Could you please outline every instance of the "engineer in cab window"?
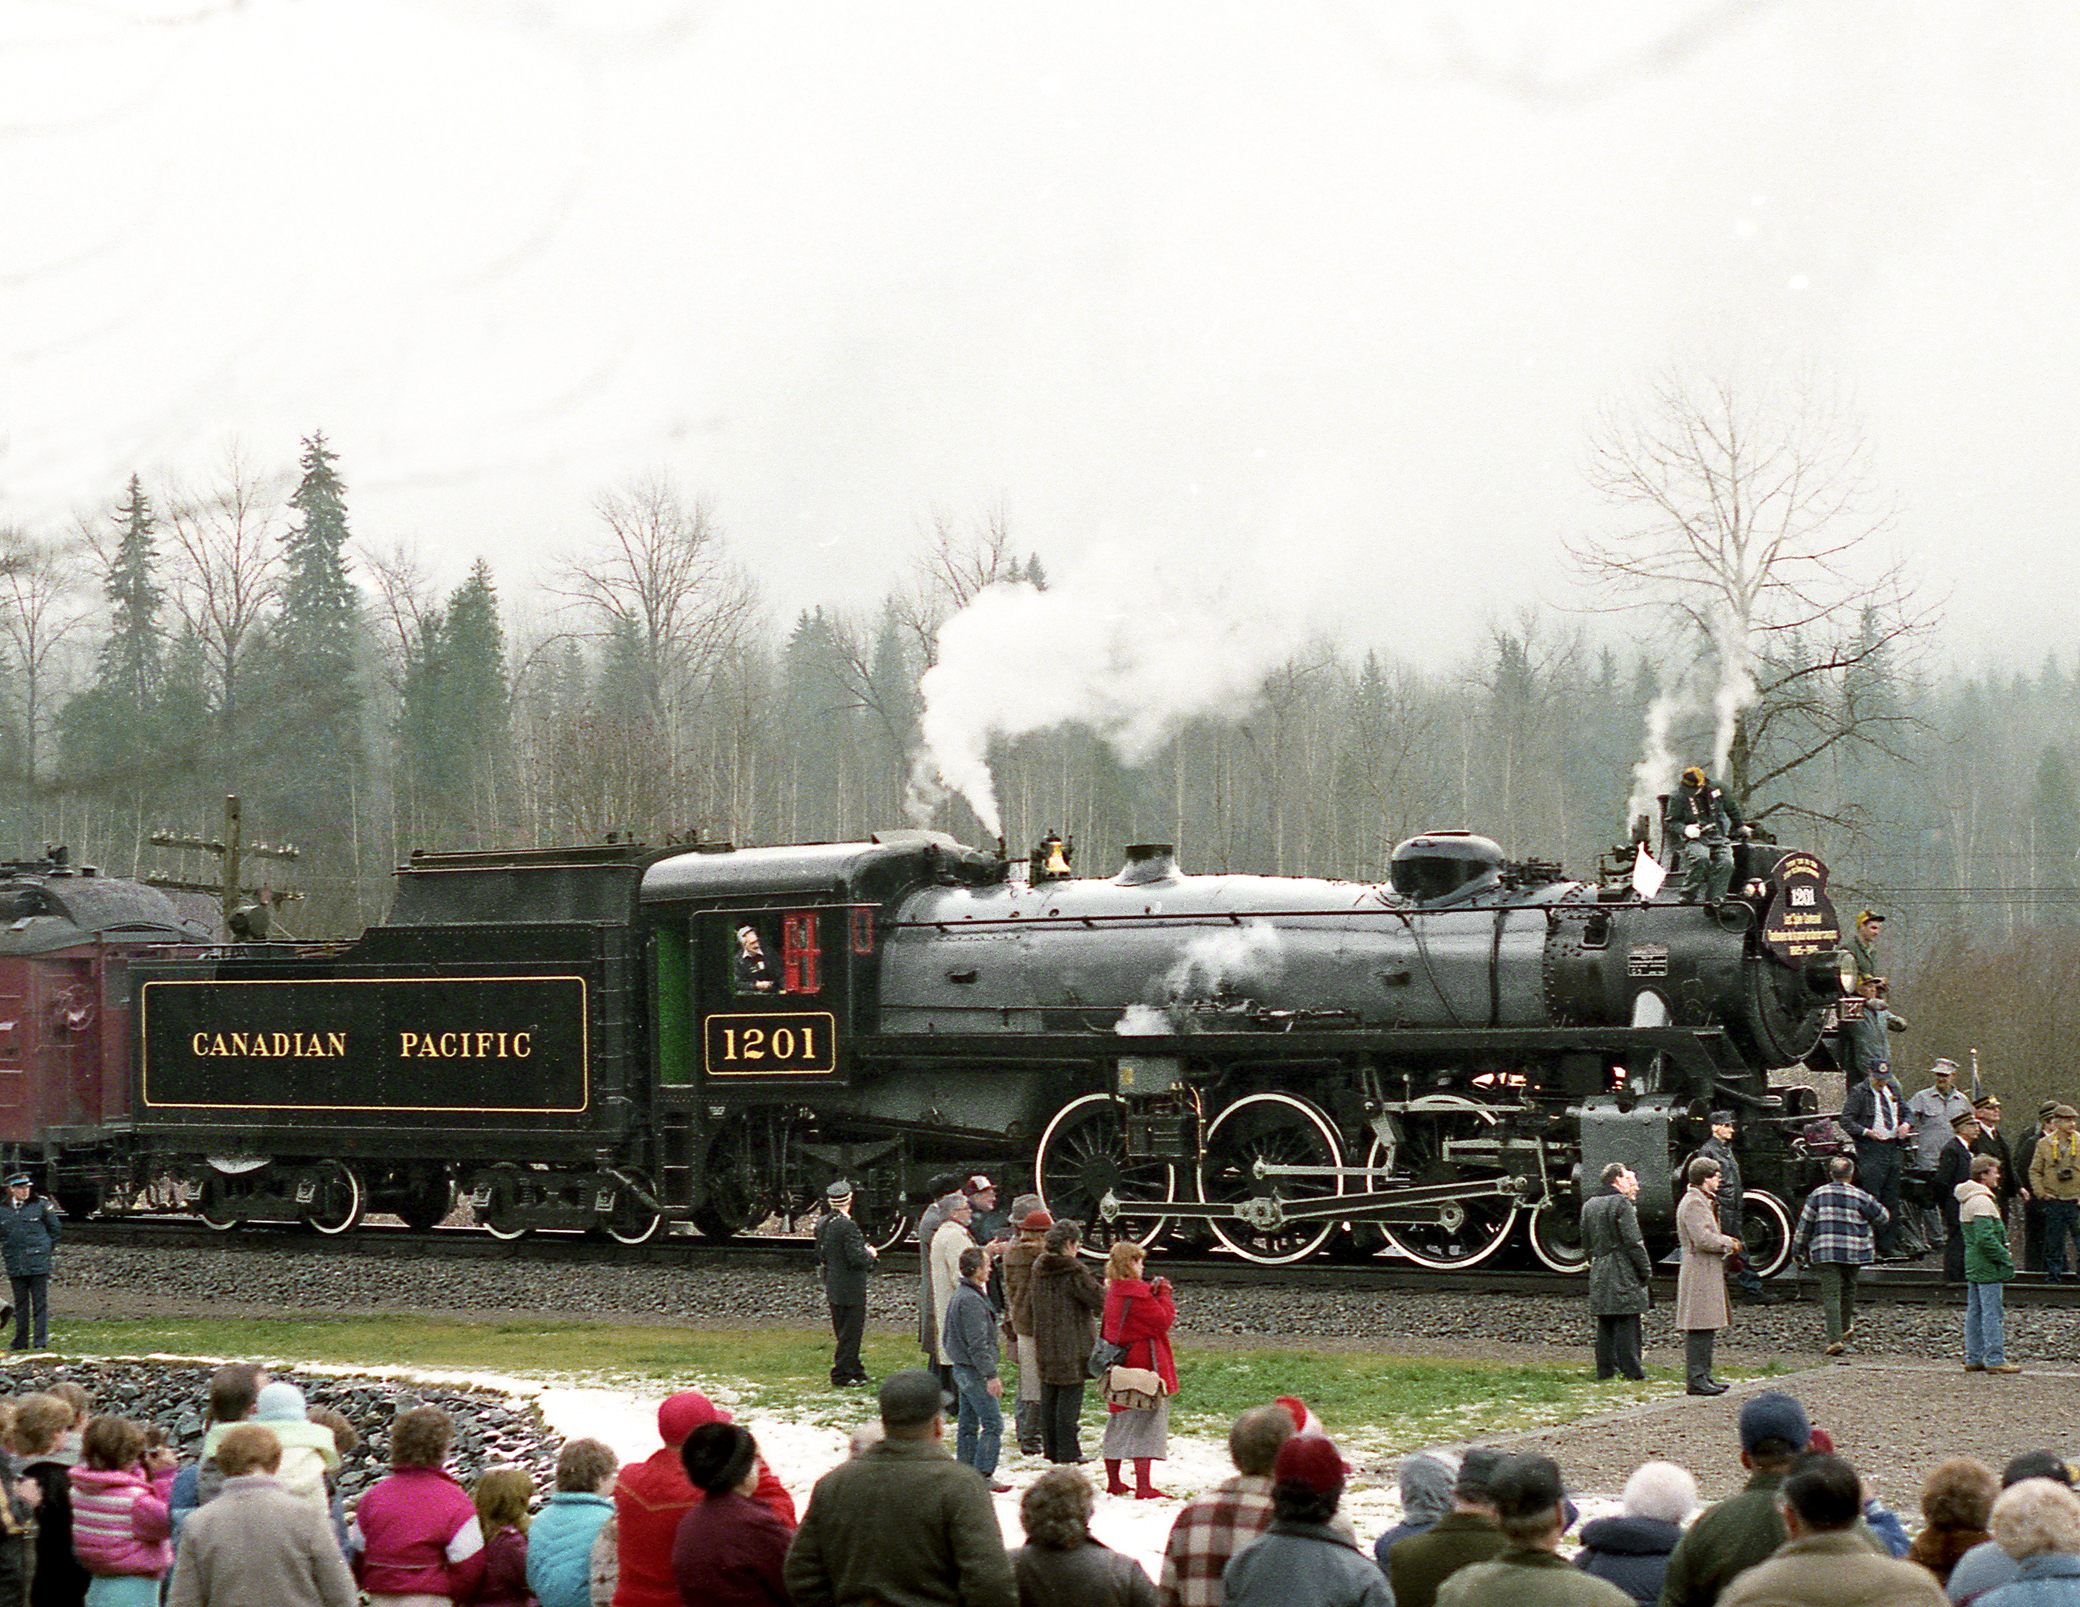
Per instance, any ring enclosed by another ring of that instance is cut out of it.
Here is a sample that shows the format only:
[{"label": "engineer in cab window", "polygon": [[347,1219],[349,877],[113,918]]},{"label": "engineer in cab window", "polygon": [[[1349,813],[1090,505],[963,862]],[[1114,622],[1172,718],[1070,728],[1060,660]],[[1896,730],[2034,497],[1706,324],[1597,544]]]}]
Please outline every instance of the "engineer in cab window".
[{"label": "engineer in cab window", "polygon": [[766,994],[778,992],[780,987],[779,974],[772,959],[765,951],[759,934],[753,926],[746,924],[737,929],[738,950],[734,962],[734,983],[737,994]]}]

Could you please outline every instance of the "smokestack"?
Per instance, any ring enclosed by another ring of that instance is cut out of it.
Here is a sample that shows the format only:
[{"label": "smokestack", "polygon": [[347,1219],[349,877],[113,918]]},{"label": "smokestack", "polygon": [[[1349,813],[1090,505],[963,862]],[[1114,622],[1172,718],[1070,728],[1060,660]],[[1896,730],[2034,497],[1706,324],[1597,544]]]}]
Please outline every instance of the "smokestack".
[{"label": "smokestack", "polygon": [[1180,878],[1181,874],[1175,860],[1173,844],[1133,844],[1126,848],[1123,868],[1114,879],[1116,886],[1138,886]]}]

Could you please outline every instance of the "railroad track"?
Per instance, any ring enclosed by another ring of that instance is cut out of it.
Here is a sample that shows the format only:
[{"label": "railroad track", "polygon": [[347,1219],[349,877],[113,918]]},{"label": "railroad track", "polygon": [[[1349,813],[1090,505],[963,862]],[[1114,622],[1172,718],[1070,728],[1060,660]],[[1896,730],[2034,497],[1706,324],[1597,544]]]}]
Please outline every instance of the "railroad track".
[{"label": "railroad track", "polygon": [[[248,1225],[233,1233],[218,1233],[191,1219],[136,1219],[69,1223],[67,1242],[95,1246],[376,1258],[438,1258],[658,1266],[691,1269],[812,1269],[815,1254],[808,1239],[752,1235],[722,1245],[689,1236],[663,1237],[637,1247],[576,1234],[538,1233],[519,1241],[501,1241],[473,1227],[414,1229],[369,1224],[339,1238],[319,1236],[298,1227]],[[1166,1253],[1163,1264],[1181,1278],[1202,1284],[1380,1293],[1396,1292],[1548,1296],[1586,1293],[1586,1280],[1544,1271],[1486,1265],[1443,1273],[1390,1262],[1319,1262],[1270,1267],[1227,1256]],[[1926,1267],[1893,1265],[1868,1268],[1857,1288],[1860,1303],[1962,1305],[1965,1291]],[[2080,1307],[2080,1285],[2046,1285],[2038,1274],[2024,1274],[2006,1287],[2009,1305]],[[1770,1283],[1787,1298],[1815,1299],[1818,1288],[1789,1268]],[[893,1272],[916,1272],[916,1252],[898,1249],[883,1253],[880,1264]],[[1671,1299],[1676,1269],[1665,1263],[1655,1281]]]}]

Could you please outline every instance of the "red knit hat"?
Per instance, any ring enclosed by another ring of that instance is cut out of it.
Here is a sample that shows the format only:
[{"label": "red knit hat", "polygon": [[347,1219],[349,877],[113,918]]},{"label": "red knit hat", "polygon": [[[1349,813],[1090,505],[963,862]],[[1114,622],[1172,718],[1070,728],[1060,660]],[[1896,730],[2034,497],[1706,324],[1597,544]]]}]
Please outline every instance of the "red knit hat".
[{"label": "red knit hat", "polygon": [[733,1421],[731,1413],[715,1405],[700,1391],[687,1391],[673,1395],[660,1404],[658,1415],[658,1424],[661,1441],[668,1447],[682,1444],[695,1428],[708,1423]]},{"label": "red knit hat", "polygon": [[1300,1483],[1320,1495],[1343,1489],[1346,1475],[1344,1462],[1334,1446],[1325,1436],[1315,1433],[1296,1435],[1288,1439],[1279,1450],[1274,1467],[1274,1482]]},{"label": "red knit hat", "polygon": [[1054,1224],[1054,1220],[1050,1213],[1043,1209],[1036,1209],[1025,1216],[1019,1225],[1023,1231],[1039,1231],[1051,1228]]}]

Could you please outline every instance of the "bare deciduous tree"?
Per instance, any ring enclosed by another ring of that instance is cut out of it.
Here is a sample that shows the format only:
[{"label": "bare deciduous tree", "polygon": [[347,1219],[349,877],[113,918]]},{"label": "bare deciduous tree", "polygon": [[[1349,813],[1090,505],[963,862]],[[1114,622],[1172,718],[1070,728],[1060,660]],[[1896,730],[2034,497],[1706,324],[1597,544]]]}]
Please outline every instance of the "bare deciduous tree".
[{"label": "bare deciduous tree", "polygon": [[1891,512],[1871,480],[1864,437],[1843,410],[1804,385],[1747,386],[1728,379],[1669,374],[1658,381],[1645,408],[1607,413],[1591,440],[1586,473],[1603,497],[1635,517],[1630,529],[1569,543],[1570,557],[1614,609],[1642,609],[1663,625],[1677,680],[1687,677],[1693,704],[1718,720],[1716,764],[1757,818],[1781,810],[1841,820],[1842,814],[1757,797],[1823,756],[1862,746],[1895,756],[1912,722],[1888,693],[1898,659],[1934,626],[1934,612],[1916,603],[1904,564],[1879,546]]},{"label": "bare deciduous tree", "polygon": [[563,561],[552,581],[550,591],[586,609],[595,619],[598,637],[620,632],[636,648],[644,698],[661,729],[667,729],[698,700],[701,685],[730,650],[741,643],[756,611],[753,589],[729,557],[708,508],[700,502],[687,503],[668,479],[653,476],[600,496],[594,507],[607,531],[596,550]]},{"label": "bare deciduous tree", "polygon": [[85,620],[85,602],[78,584],[80,567],[72,553],[57,543],[37,540],[18,530],[0,531],[0,638],[20,678],[23,748],[23,784],[32,795],[38,782],[38,757],[45,724],[44,709],[56,655],[64,642]]},{"label": "bare deciduous tree", "polygon": [[284,484],[281,478],[255,469],[235,444],[227,453],[215,484],[200,490],[176,490],[169,500],[165,521],[177,559],[168,587],[175,609],[199,643],[212,682],[211,697],[227,755],[236,752],[242,724],[244,680],[267,615],[278,601],[280,578],[280,530],[284,514]]},{"label": "bare deciduous tree", "polygon": [[938,628],[989,585],[1012,578],[1020,566],[1012,550],[1008,518],[1001,508],[991,508],[973,529],[964,533],[943,512],[935,515],[911,588],[892,599],[902,626],[913,637],[923,669],[936,665]]}]

